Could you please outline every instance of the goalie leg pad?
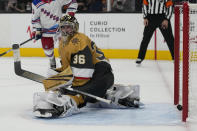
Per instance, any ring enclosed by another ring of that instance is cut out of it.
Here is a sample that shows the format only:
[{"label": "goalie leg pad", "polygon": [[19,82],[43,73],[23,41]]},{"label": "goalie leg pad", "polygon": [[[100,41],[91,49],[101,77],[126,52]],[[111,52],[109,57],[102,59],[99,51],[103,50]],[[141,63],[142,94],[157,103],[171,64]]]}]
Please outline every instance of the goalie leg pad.
[{"label": "goalie leg pad", "polygon": [[33,100],[33,104],[35,108],[48,109],[52,109],[52,104],[46,101],[47,95],[48,97],[48,93],[46,92],[36,92],[35,94],[34,92]]},{"label": "goalie leg pad", "polygon": [[129,88],[133,89],[133,93],[129,95],[129,98],[133,99],[140,100],[140,86],[138,85],[128,85]]},{"label": "goalie leg pad", "polygon": [[34,115],[37,117],[45,118],[49,118],[62,117],[69,116],[71,115],[79,112],[79,110],[76,103],[70,96],[66,95],[59,95],[56,93],[52,92],[48,93],[49,92],[39,92],[34,94]]},{"label": "goalie leg pad", "polygon": [[121,106],[130,107],[139,107],[139,102],[140,98],[139,94],[140,92],[139,85],[130,85],[126,86],[121,84],[114,84],[111,88],[107,90],[106,97],[108,99],[113,101],[113,104]]},{"label": "goalie leg pad", "polygon": [[53,110],[53,105],[45,100],[47,96],[47,93],[45,92],[36,92],[38,93],[34,93],[33,100],[33,110],[34,116],[38,117],[49,118],[47,117],[52,117],[52,114],[48,112],[50,111],[48,110]]}]

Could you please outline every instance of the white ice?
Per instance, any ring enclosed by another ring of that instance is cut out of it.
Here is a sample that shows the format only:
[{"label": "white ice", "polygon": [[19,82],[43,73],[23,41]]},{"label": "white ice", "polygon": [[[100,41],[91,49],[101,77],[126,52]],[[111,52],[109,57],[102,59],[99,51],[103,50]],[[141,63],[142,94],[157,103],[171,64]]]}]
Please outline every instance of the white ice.
[{"label": "white ice", "polygon": [[[67,118],[51,119],[37,119],[32,114],[32,97],[34,92],[44,91],[42,84],[17,76],[14,72],[14,62],[13,58],[0,58],[0,131],[39,131],[43,130],[50,131],[74,130],[95,131],[107,130],[118,131],[126,131],[130,130],[147,131],[147,130],[154,131],[195,131],[197,130],[197,123],[193,123],[189,122],[185,123],[181,121],[181,112],[177,110],[173,103],[173,61],[155,61],[145,60],[140,67],[136,66],[135,61],[126,59],[112,59],[110,60],[115,76],[115,83],[126,84],[139,84],[141,88],[141,101],[145,103],[145,107],[141,109],[109,109],[87,108],[83,108],[80,113]],[[48,67],[48,58],[33,58],[21,58],[22,66],[23,69],[46,76]]]}]

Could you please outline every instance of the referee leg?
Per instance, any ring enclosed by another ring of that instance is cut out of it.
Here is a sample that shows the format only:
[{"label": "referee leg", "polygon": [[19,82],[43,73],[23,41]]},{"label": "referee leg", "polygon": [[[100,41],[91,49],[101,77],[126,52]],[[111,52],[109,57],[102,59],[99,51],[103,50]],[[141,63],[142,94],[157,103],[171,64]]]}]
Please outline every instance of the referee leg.
[{"label": "referee leg", "polygon": [[148,26],[145,26],[144,30],[143,37],[140,47],[139,53],[138,54],[138,58],[142,60],[144,60],[146,53],[148,45],[152,36],[154,31],[155,31],[156,27],[154,24],[155,23],[151,23],[150,20]]},{"label": "referee leg", "polygon": [[164,29],[160,27],[159,28],[166,42],[172,57],[173,60],[174,58],[174,39],[172,31],[172,29],[170,21],[169,20],[168,28],[166,29]]}]

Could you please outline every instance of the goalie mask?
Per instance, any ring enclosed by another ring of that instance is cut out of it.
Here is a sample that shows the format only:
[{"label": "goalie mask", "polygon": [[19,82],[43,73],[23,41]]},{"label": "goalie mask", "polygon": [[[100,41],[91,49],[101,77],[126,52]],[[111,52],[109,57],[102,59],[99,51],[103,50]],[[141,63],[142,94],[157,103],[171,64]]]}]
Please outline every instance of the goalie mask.
[{"label": "goalie mask", "polygon": [[74,16],[66,15],[64,16],[60,19],[59,25],[59,29],[61,33],[62,36],[73,36],[77,31],[78,33],[79,25],[79,24],[77,20]]}]

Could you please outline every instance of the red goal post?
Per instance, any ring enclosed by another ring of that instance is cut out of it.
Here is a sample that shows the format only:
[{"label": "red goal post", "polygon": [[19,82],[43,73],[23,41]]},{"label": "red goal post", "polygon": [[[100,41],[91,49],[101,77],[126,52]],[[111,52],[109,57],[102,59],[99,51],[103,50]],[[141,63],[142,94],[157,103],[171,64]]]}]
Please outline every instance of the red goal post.
[{"label": "red goal post", "polygon": [[[175,4],[174,11],[174,24],[175,22],[174,29],[175,40],[174,51],[174,55],[175,53],[174,60],[174,104],[177,105],[179,104],[182,105],[182,121],[186,122],[187,118],[197,119],[197,113],[191,114],[190,113],[196,112],[197,106],[197,78],[197,45],[197,4],[190,4],[187,2],[186,2],[179,4]],[[194,104],[193,98],[196,102]]]}]

